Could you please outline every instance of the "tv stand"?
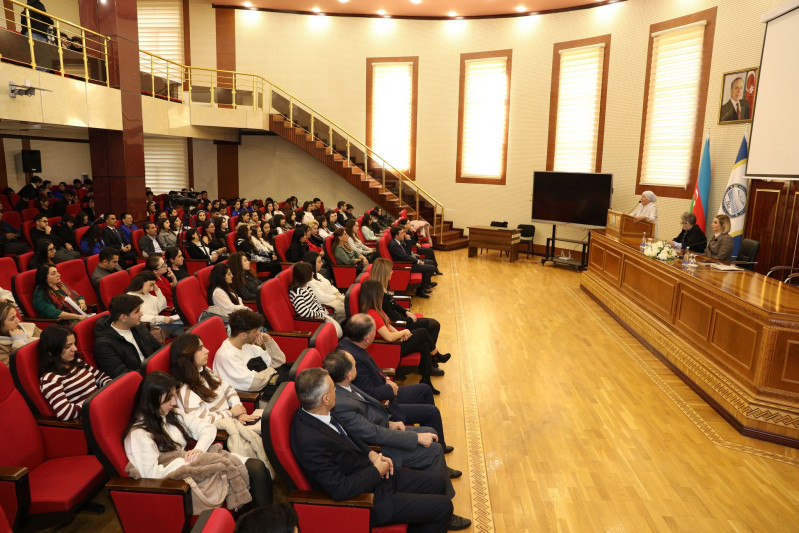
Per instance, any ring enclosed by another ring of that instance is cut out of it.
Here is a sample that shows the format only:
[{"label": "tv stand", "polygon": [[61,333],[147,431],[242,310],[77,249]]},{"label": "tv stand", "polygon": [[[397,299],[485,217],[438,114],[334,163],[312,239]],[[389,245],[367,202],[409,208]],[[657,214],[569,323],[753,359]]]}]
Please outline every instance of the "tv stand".
[{"label": "tv stand", "polygon": [[[588,253],[590,242],[590,231],[585,241],[561,238],[556,238],[556,231],[557,225],[553,224],[552,229],[552,236],[547,238],[545,253],[545,257],[540,261],[543,266],[548,260],[556,265],[560,265],[572,268],[579,272],[587,269],[588,263]],[[582,246],[581,260],[555,256],[556,251],[555,241],[579,244]]]}]

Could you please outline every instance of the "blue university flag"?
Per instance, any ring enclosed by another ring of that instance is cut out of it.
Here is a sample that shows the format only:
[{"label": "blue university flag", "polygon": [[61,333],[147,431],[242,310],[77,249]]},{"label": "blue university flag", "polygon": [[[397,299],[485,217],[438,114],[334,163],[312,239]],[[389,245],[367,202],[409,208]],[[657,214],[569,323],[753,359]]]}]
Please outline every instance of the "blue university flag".
[{"label": "blue university flag", "polygon": [[741,243],[744,226],[748,192],[748,181],[745,176],[748,152],[746,137],[744,136],[738,152],[718,214],[725,214],[730,217],[731,225],[730,234],[733,238],[734,242],[733,257],[737,256]]}]

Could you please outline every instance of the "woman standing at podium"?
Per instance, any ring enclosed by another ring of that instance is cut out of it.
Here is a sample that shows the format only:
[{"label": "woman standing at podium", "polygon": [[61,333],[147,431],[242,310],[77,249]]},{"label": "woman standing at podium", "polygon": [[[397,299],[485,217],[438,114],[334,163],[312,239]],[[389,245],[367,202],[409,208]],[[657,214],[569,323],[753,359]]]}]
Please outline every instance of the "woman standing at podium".
[{"label": "woman standing at podium", "polygon": [[654,224],[653,239],[657,234],[657,205],[656,207],[657,196],[651,191],[644,191],[642,195],[639,203],[630,214],[638,222],[646,220]]}]

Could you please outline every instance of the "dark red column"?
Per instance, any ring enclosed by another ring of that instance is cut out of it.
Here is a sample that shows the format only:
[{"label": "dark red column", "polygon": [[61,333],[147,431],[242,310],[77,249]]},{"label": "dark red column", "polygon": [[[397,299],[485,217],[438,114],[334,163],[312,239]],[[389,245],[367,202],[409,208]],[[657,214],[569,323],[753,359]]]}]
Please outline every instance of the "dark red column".
[{"label": "dark red column", "polygon": [[101,2],[94,0],[79,0],[81,25],[110,37],[109,53],[110,57],[109,68],[110,85],[121,91],[122,131],[97,129],[90,129],[89,133],[96,212],[101,213],[130,211],[136,220],[143,220],[146,205],[142,112],[140,92],[140,77],[138,51],[137,0],[108,0]]}]

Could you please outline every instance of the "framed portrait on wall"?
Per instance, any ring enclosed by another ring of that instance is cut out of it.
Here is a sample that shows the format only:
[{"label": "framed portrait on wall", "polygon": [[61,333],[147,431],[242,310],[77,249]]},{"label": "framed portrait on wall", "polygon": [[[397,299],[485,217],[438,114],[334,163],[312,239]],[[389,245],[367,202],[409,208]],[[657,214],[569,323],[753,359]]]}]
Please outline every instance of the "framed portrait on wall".
[{"label": "framed portrait on wall", "polygon": [[719,124],[747,123],[752,121],[755,101],[757,82],[757,67],[735,71],[723,74],[719,118]]}]

